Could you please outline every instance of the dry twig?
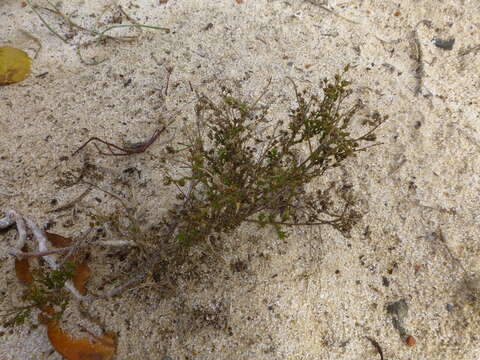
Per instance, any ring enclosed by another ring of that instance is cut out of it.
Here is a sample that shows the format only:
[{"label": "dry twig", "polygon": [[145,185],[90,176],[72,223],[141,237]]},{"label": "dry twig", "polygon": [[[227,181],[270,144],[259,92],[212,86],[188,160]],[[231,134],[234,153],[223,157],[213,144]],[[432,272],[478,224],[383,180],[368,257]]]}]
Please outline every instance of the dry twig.
[{"label": "dry twig", "polygon": [[[107,147],[110,152],[108,153],[101,150],[96,143],[93,144],[98,149],[99,154],[103,155],[112,156],[127,156],[131,155],[145,152],[156,140],[159,136],[166,128],[165,126],[161,129],[157,129],[154,133],[150,139],[145,142],[140,143],[125,147],[121,147],[112,143],[108,142],[97,137],[92,137],[89,139],[75,151],[72,155],[73,156],[80,152],[83,149],[91,142],[95,142],[93,141],[99,142],[107,146]],[[114,151],[117,150],[117,152]]]},{"label": "dry twig", "polygon": [[416,25],[413,31],[413,39],[415,44],[416,54],[416,59],[417,66],[415,69],[415,77],[417,81],[414,93],[416,97],[419,94],[423,86],[424,72],[424,64],[423,53],[418,36],[418,32],[417,29],[419,25],[424,24],[431,28],[432,22],[428,20],[420,20]]}]

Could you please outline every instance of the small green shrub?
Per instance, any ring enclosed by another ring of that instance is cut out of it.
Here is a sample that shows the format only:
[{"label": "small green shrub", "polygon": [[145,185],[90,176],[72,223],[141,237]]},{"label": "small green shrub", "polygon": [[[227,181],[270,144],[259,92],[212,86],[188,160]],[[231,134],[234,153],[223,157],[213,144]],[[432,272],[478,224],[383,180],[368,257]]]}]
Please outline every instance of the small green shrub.
[{"label": "small green shrub", "polygon": [[315,179],[324,176],[328,170],[337,167],[346,159],[367,148],[364,144],[375,141],[374,131],[387,119],[376,112],[361,122],[366,131],[358,136],[351,135],[351,128],[361,107],[360,101],[347,107],[344,102],[352,93],[350,82],[343,79],[347,66],[343,73],[335,76],[333,81],[324,80],[322,86],[323,96],[312,95],[307,90],[299,92],[294,84],[297,105],[290,110],[286,119],[270,118],[268,106],[259,106],[260,98],[250,103],[234,97],[229,89],[223,88],[220,101],[216,103],[204,95],[199,95],[196,107],[196,127],[187,134],[186,150],[169,149],[183,157],[182,162],[187,171],[183,176],[166,176],[165,185],[174,184],[180,191],[181,205],[172,210],[166,223],[170,228],[176,227],[176,239],[181,245],[189,247],[200,243],[212,234],[228,233],[236,229],[244,222],[254,222],[260,226],[273,225],[280,236],[284,236],[286,227],[297,225],[315,225],[328,224],[347,234],[360,216],[352,208],[352,198],[344,197],[345,203],[343,209],[334,211],[336,207],[330,196],[330,188],[317,190],[315,194],[306,193],[305,187]]}]

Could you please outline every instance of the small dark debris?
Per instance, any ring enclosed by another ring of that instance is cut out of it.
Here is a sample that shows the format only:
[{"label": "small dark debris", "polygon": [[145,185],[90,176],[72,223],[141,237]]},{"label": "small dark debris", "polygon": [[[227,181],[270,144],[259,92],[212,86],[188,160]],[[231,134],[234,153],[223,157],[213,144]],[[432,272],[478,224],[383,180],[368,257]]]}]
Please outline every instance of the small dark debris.
[{"label": "small dark debris", "polygon": [[123,86],[125,87],[129,86],[132,82],[132,80],[130,77],[128,80],[124,82]]},{"label": "small dark debris", "polygon": [[401,300],[391,303],[387,305],[387,311],[389,314],[397,316],[403,320],[406,316],[408,312],[408,304],[407,304],[405,299],[401,299]]},{"label": "small dark debris", "polygon": [[38,75],[36,75],[36,78],[44,78],[47,74],[48,76],[49,72],[44,72]]},{"label": "small dark debris", "polygon": [[417,188],[417,187],[414,181],[410,181],[408,186],[409,190],[411,190],[415,191]]},{"label": "small dark debris", "polygon": [[449,312],[453,312],[455,307],[453,304],[448,303],[447,305],[446,303],[446,310]]},{"label": "small dark debris", "polygon": [[152,276],[153,280],[157,283],[163,281],[168,273],[169,269],[169,265],[167,261],[161,261],[155,268],[153,271]]},{"label": "small dark debris", "polygon": [[50,220],[45,224],[44,229],[45,230],[50,230],[56,223],[55,221],[51,220]]},{"label": "small dark debris", "polygon": [[236,261],[231,263],[230,267],[231,267],[232,272],[242,272],[247,270],[248,269],[248,265],[243,261],[239,260]]},{"label": "small dark debris", "polygon": [[62,156],[58,159],[61,161],[67,161],[68,160],[68,156]]},{"label": "small dark debris", "polygon": [[423,124],[419,121],[416,121],[414,125],[415,130],[416,129],[419,129],[422,125]]},{"label": "small dark debris", "polygon": [[213,26],[213,23],[208,23],[204,28],[204,29],[202,30],[207,31],[213,28],[214,24]]},{"label": "small dark debris", "polygon": [[384,66],[388,72],[389,71],[391,73],[393,73],[395,71],[395,67],[392,65],[387,63],[383,63],[382,66]]},{"label": "small dark debris", "polygon": [[386,287],[389,287],[390,283],[390,282],[384,275],[382,278],[382,285]]},{"label": "small dark debris", "polygon": [[69,32],[71,33],[67,33],[63,36],[68,40],[70,40],[74,38],[75,34],[74,32]]},{"label": "small dark debris", "polygon": [[340,274],[340,270],[336,269],[338,270],[335,270],[335,274],[338,274],[336,275]]},{"label": "small dark debris", "polygon": [[394,271],[394,270],[398,269],[398,264],[397,262],[393,262],[391,266],[391,267],[388,272],[390,273],[388,274],[392,274]]},{"label": "small dark debris", "polygon": [[366,238],[370,238],[371,233],[370,226],[371,225],[367,225],[364,230],[363,235]]},{"label": "small dark debris", "polygon": [[366,257],[364,255],[360,255],[359,257],[360,263],[363,267],[365,264],[364,260],[362,260]]},{"label": "small dark debris", "polygon": [[287,66],[292,67],[294,63],[293,61],[289,61],[288,63],[287,61]]},{"label": "small dark debris", "polygon": [[54,200],[53,198],[50,202],[50,205],[54,206],[58,204],[58,200],[54,198]]},{"label": "small dark debris", "polygon": [[123,170],[124,175],[125,174],[132,175],[135,173],[137,173],[140,178],[141,171],[139,170],[135,167],[130,167]]},{"label": "small dark debris", "polygon": [[381,347],[377,341],[372,338],[366,336],[366,339],[370,341],[377,351],[380,356],[380,359],[383,360],[384,360],[383,351]]},{"label": "small dark debris", "polygon": [[118,16],[113,16],[110,22],[110,23],[115,24],[121,24],[123,22],[123,18],[122,15],[116,15]]},{"label": "small dark debris", "polygon": [[395,328],[399,333],[401,337],[408,335],[404,327],[404,321],[407,316],[408,312],[408,305],[405,299],[401,299],[401,300],[388,304],[386,309],[388,314],[390,314],[392,318],[392,323]]},{"label": "small dark debris", "polygon": [[452,50],[455,42],[455,38],[451,38],[447,40],[443,40],[438,38],[435,38],[434,41],[434,45],[442,49],[447,50]]}]

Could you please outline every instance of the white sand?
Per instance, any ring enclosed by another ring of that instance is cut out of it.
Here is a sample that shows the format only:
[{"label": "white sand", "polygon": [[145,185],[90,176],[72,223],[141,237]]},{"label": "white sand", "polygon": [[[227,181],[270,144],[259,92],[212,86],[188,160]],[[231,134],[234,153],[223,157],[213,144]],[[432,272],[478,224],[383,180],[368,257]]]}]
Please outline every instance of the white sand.
[{"label": "white sand", "polygon": [[[468,300],[462,265],[471,277],[480,273],[479,177],[480,159],[480,49],[463,55],[463,51],[480,45],[480,6],[478,0],[329,1],[338,16],[306,1],[244,0],[243,5],[233,1],[171,0],[160,6],[158,0],[118,1],[140,23],[170,27],[171,32],[145,30],[140,40],[131,44],[109,43],[83,50],[83,57],[109,58],[99,66],[82,65],[73,45],[93,39],[86,35],[77,35],[67,45],[50,33],[29,7],[20,7],[20,1],[3,0],[0,5],[0,43],[11,44],[33,54],[38,45],[20,31],[25,30],[41,39],[42,48],[33,65],[32,76],[20,84],[0,88],[0,210],[14,209],[44,224],[55,221],[50,231],[75,236],[88,227],[87,211],[106,212],[117,204],[102,192],[94,190],[78,205],[78,212],[47,213],[54,198],[62,205],[82,193],[86,186],[63,187],[54,182],[81,168],[84,157],[105,169],[105,179],[98,184],[127,197],[129,188],[115,180],[121,178],[134,189],[130,199],[146,224],[154,224],[162,209],[162,175],[154,156],[161,151],[154,146],[145,154],[128,158],[96,157],[93,146],[75,160],[60,161],[93,135],[118,141],[139,141],[150,136],[163,118],[191,116],[193,96],[187,81],[204,93],[212,93],[219,82],[240,80],[244,94],[259,94],[269,77],[273,77],[269,94],[284,106],[292,104],[292,90],[286,77],[292,77],[302,86],[312,86],[325,76],[332,76],[348,63],[354,65],[349,75],[355,85],[355,97],[361,97],[368,107],[391,116],[377,134],[384,144],[351,160],[330,178],[350,182],[368,211],[349,239],[330,229],[300,229],[283,242],[270,233],[260,238],[256,246],[247,232],[229,236],[216,268],[200,267],[198,278],[179,280],[177,296],[163,299],[150,282],[113,301],[96,301],[90,310],[119,335],[116,359],[160,359],[167,354],[173,359],[336,359],[380,359],[366,335],[382,346],[386,359],[480,359],[480,306]],[[50,345],[43,326],[33,329],[19,328],[0,335],[0,360],[60,359]],[[6,308],[22,294],[7,250],[16,232],[12,230],[0,241],[1,309]],[[64,1],[61,9],[80,24],[92,26],[108,1]],[[410,307],[404,326],[417,342],[414,347],[406,347],[393,325],[385,305],[404,298]],[[107,257],[103,252],[93,253],[90,262],[96,274],[89,284],[93,290],[105,282],[113,270],[120,271],[118,256]],[[412,31],[421,20],[431,20],[431,27],[421,24],[416,28],[424,59],[424,83],[419,96],[414,95],[416,63]],[[168,72],[151,58],[151,53],[166,66],[174,66],[167,98],[160,95]],[[69,30],[59,18],[42,11],[46,19],[64,36]],[[434,46],[433,38],[456,40],[451,52]],[[247,264],[247,271],[233,273],[229,263],[241,259]],[[130,166],[141,170],[141,178],[121,173]],[[440,230],[456,262],[433,232]],[[133,30],[117,29],[110,34],[135,34]],[[103,21],[111,20],[111,12],[106,11]],[[381,285],[384,276],[390,286]]]}]

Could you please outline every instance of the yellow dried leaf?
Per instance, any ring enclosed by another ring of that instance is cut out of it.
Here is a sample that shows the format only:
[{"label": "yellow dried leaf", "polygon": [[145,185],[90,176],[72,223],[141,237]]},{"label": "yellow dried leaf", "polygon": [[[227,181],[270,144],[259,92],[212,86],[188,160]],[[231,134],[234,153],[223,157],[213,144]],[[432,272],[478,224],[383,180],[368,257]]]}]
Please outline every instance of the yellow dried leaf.
[{"label": "yellow dried leaf", "polygon": [[29,75],[31,67],[31,60],[27,54],[23,51],[19,49],[8,46],[0,47],[0,85],[5,85],[22,81]]}]

